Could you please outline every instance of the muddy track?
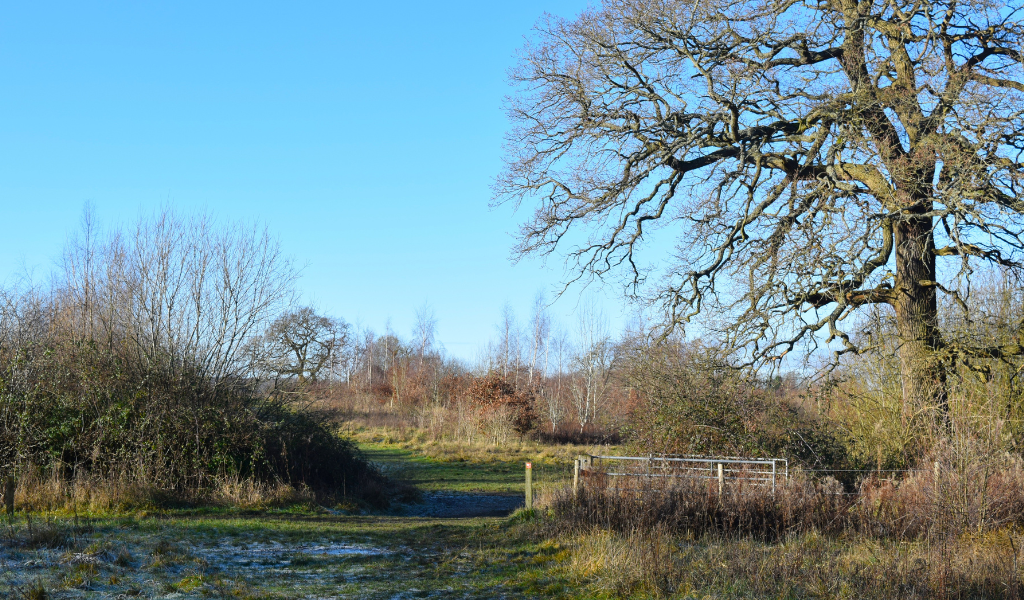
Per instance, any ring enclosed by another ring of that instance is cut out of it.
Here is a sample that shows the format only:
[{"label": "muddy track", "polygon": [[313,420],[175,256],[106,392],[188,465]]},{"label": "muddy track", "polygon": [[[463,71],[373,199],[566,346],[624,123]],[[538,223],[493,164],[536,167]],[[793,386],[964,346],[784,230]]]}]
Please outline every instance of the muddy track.
[{"label": "muddy track", "polygon": [[518,494],[442,491],[422,492],[421,502],[396,506],[395,514],[407,516],[438,518],[465,518],[495,516],[506,516],[524,505],[524,495]]}]

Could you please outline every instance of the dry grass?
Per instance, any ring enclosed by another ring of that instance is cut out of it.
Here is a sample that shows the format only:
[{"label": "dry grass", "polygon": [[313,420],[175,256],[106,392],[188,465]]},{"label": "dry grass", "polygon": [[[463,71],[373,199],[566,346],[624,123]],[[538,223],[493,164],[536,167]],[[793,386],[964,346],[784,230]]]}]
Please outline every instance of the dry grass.
[{"label": "dry grass", "polygon": [[[517,412],[509,407],[482,406],[465,398],[443,404],[428,402],[389,402],[372,394],[336,389],[318,395],[312,405],[315,410],[333,418],[348,430],[388,431],[394,433],[410,431],[431,440],[471,446],[489,445],[502,446],[513,446],[521,442],[524,436],[517,428]],[[602,445],[619,443],[618,425],[606,424],[607,430],[596,424],[588,425],[585,431],[580,431],[579,426],[567,421],[552,431],[550,423],[540,423],[524,437],[547,445]]]},{"label": "dry grass", "polygon": [[923,541],[909,544],[864,538],[842,539],[814,533],[791,535],[778,543],[765,543],[750,539],[733,539],[712,535],[697,538],[674,535],[660,529],[622,533],[593,529],[570,537],[571,553],[560,569],[577,585],[619,596],[650,596],[744,598],[1020,598],[1021,576],[1018,559],[1022,535],[1018,529],[1002,529],[979,536],[968,536],[937,544]]},{"label": "dry grass", "polygon": [[283,483],[271,484],[250,479],[224,478],[217,480],[201,492],[177,493],[145,483],[80,475],[73,478],[63,478],[56,475],[40,476],[37,470],[29,468],[19,480],[15,495],[15,504],[20,511],[51,511],[103,513],[135,509],[193,505],[198,504],[256,510],[316,501],[314,496],[307,488],[297,488]]},{"label": "dry grass", "polygon": [[1024,474],[1019,459],[1007,455],[998,459],[998,470],[991,456],[977,458],[981,462],[941,468],[937,480],[934,471],[920,470],[897,482],[868,477],[851,493],[831,479],[813,480],[799,473],[773,493],[769,487],[727,485],[720,496],[715,482],[684,480],[668,488],[617,489],[599,477],[590,479],[575,497],[567,488],[542,499],[553,518],[543,526],[547,534],[571,545],[570,557],[561,565],[566,576],[579,585],[619,596],[897,598],[1019,598],[1021,593],[1020,547],[1024,544]]},{"label": "dry grass", "polygon": [[416,427],[374,427],[358,426],[347,422],[340,431],[341,435],[359,442],[392,445],[432,459],[449,462],[464,462],[485,463],[497,461],[532,461],[543,464],[571,465],[574,459],[583,454],[611,454],[625,452],[621,446],[603,445],[551,444],[517,436],[499,445],[485,438],[479,438],[475,443],[436,437],[430,430]]},{"label": "dry grass", "polygon": [[667,480],[632,477],[611,481],[599,474],[587,477],[577,496],[564,489],[552,497],[550,505],[562,525],[574,529],[600,525],[615,532],[652,531],[664,526],[669,532],[702,535],[709,532],[767,540],[780,540],[793,533],[819,532],[832,535],[858,534],[873,538],[901,540],[944,539],[1011,526],[1024,526],[1024,472],[1020,459],[1006,455],[997,469],[965,468],[940,468],[939,472],[920,469],[899,481],[866,477],[855,491],[847,491],[831,477],[812,479],[799,470],[787,481],[779,482],[776,490],[766,486],[728,482],[720,495],[716,481],[684,479]]},{"label": "dry grass", "polygon": [[299,488],[280,482],[273,484],[264,483],[250,479],[229,478],[221,480],[210,492],[208,498],[209,503],[220,506],[229,506],[247,510],[262,510],[267,508],[284,506],[302,503],[312,503],[316,500],[314,494],[307,488],[300,486]]}]

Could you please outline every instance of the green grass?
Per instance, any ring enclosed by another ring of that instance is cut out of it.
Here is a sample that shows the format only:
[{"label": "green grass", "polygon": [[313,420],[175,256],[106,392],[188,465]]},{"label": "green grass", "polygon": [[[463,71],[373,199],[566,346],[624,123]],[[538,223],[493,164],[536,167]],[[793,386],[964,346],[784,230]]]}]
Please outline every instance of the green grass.
[{"label": "green grass", "polygon": [[[420,455],[409,449],[393,444],[363,442],[358,445],[369,460],[381,466],[385,473],[394,478],[406,481],[425,491],[446,490],[468,492],[523,493],[525,480],[525,461],[492,458],[484,462],[464,460],[447,460]],[[534,486],[539,492],[571,481],[573,465],[546,460],[532,461]]]}]

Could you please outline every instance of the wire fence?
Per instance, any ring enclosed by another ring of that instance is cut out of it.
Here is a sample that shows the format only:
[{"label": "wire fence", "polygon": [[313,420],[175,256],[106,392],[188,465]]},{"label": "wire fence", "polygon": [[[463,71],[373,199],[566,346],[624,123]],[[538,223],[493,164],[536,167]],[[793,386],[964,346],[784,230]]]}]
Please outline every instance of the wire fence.
[{"label": "wire fence", "polygon": [[928,469],[818,469],[802,468],[801,470],[805,472],[841,472],[864,473],[901,473],[924,472],[928,472]]},{"label": "wire fence", "polygon": [[673,479],[693,479],[713,481],[717,480],[720,490],[727,481],[755,485],[770,486],[774,492],[778,482],[789,478],[789,460],[784,458],[759,458],[724,456],[671,455],[663,456],[627,456],[583,455],[576,460],[574,467],[574,490],[578,489],[581,479],[587,482],[591,481],[603,486],[609,485],[615,489],[624,489],[636,487],[632,482],[659,480],[667,483]]},{"label": "wire fence", "polygon": [[[784,458],[764,458],[725,456],[676,455],[622,456],[598,455],[581,455],[576,459],[573,469],[573,487],[574,493],[582,485],[591,485],[623,491],[641,491],[670,486],[673,479],[691,479],[717,481],[720,493],[727,482],[733,484],[770,486],[774,495],[778,483],[787,481],[791,476],[789,460]],[[913,473],[931,473],[937,482],[939,478],[940,466],[937,461],[932,469],[855,469],[801,468],[800,472],[821,474],[860,473],[875,476],[879,479],[894,481],[899,475]],[[841,495],[856,495],[856,492],[836,491]],[[663,482],[664,486],[652,486],[657,481]]]}]

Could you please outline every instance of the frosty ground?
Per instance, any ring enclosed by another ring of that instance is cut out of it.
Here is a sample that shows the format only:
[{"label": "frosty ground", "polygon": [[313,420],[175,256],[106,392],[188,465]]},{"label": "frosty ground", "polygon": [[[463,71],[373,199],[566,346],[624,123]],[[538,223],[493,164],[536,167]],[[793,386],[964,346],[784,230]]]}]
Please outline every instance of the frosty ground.
[{"label": "frosty ground", "polygon": [[[559,549],[527,540],[513,531],[516,519],[507,516],[523,504],[518,470],[512,464],[461,465],[457,468],[412,458],[408,453],[370,448],[369,453],[394,474],[428,482],[418,502],[400,504],[377,514],[354,514],[313,506],[245,513],[235,510],[204,509],[139,512],[117,516],[21,515],[4,524],[0,539],[0,593],[13,598],[143,598],[222,597],[245,598],[456,598],[549,597],[569,591],[566,583],[523,575],[525,565],[540,566]],[[441,479],[454,480],[447,487]]]}]

